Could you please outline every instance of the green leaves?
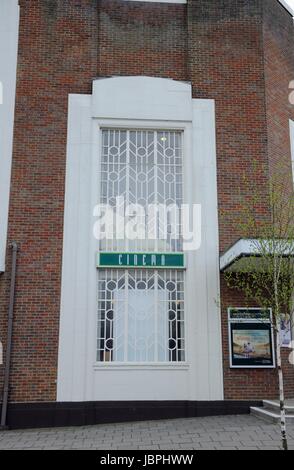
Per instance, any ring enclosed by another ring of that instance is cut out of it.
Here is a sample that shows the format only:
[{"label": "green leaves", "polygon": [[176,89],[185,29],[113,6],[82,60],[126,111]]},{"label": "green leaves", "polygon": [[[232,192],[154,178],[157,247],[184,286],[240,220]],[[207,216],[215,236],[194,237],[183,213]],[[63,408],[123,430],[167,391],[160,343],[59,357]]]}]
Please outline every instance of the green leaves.
[{"label": "green leaves", "polygon": [[[225,281],[229,287],[243,292],[248,302],[254,301],[262,308],[273,308],[275,325],[278,316],[287,313],[293,313],[294,309],[294,197],[293,186],[287,184],[289,176],[289,168],[278,170],[270,180],[267,190],[252,187],[250,179],[247,174],[243,176],[243,180],[239,190],[240,208],[238,220],[238,229],[242,238],[252,238],[252,249],[254,255],[244,259],[240,265],[237,272],[225,272]],[[264,205],[267,209],[263,212]]]}]

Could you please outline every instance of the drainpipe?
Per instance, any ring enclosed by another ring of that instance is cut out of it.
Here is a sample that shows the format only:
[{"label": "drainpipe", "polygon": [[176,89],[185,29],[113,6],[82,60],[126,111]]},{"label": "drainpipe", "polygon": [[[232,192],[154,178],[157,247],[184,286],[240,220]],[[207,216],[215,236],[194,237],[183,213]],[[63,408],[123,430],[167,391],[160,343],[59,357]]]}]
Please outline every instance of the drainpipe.
[{"label": "drainpipe", "polygon": [[12,250],[12,264],[11,273],[10,296],[9,304],[8,321],[7,342],[5,364],[4,380],[3,395],[2,405],[1,422],[0,429],[2,430],[7,429],[6,420],[7,422],[7,412],[9,392],[10,367],[11,365],[12,339],[14,310],[15,290],[16,278],[17,256],[18,246],[14,241],[11,246]]}]

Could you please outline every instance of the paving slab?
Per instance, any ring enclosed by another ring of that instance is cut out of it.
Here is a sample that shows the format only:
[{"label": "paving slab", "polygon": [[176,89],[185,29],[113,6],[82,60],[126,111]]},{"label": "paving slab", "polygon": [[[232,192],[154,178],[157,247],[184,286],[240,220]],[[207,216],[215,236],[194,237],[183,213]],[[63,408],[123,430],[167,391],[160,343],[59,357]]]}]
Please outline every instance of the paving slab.
[{"label": "paving slab", "polygon": [[[87,427],[40,429],[17,431],[10,431],[0,432],[0,450],[53,450],[57,449],[64,450],[139,450],[174,450],[178,451],[195,450],[281,450],[280,433],[279,426],[274,424],[268,424],[250,415],[241,416],[232,416],[182,419],[176,420],[151,421],[139,423],[111,424]],[[288,428],[289,444],[290,448],[294,448],[294,425],[290,424]]]}]

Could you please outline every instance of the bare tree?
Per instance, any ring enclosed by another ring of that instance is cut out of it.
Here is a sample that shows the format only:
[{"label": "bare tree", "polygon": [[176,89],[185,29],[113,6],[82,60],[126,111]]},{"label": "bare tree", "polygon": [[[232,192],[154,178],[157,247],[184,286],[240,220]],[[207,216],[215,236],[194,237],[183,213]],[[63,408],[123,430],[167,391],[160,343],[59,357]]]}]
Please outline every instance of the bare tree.
[{"label": "bare tree", "polygon": [[263,309],[271,308],[273,313],[272,326],[275,332],[276,342],[276,355],[278,371],[282,442],[284,450],[288,450],[283,373],[281,355],[281,343],[280,328],[282,315],[288,314],[293,322],[294,310],[294,198],[293,186],[286,185],[289,178],[289,168],[287,173],[279,172],[275,177],[271,178],[268,197],[270,217],[261,218],[258,208],[261,196],[259,189],[250,186],[250,181],[244,176],[244,184],[248,190],[245,198],[240,195],[240,214],[238,223],[242,237],[251,239],[252,256],[243,259],[236,272],[231,271],[225,273],[225,278],[229,287],[242,291],[248,301],[254,301]]}]

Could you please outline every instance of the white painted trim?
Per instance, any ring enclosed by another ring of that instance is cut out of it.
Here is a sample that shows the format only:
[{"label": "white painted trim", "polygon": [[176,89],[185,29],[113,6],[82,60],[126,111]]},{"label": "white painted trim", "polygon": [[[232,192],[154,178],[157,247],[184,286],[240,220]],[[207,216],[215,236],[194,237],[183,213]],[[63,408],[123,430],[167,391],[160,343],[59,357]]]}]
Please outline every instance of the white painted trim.
[{"label": "white painted trim", "polygon": [[0,104],[0,204],[0,272],[5,272],[5,260],[7,237],[8,214],[9,206],[10,187],[12,156],[14,117],[16,82],[17,53],[18,47],[19,9],[18,0],[1,0],[0,29],[0,82],[2,83],[3,95],[3,104]]},{"label": "white painted trim", "polygon": [[289,123],[290,127],[290,137],[291,155],[292,165],[293,181],[293,185],[294,183],[294,121],[292,120],[291,119]]},{"label": "white painted trim", "polygon": [[182,4],[186,4],[187,2],[187,0],[122,0],[125,1],[133,1],[142,2],[159,3],[165,3]]},{"label": "white painted trim", "polygon": [[289,13],[293,16],[294,16],[294,10],[289,4],[286,0],[279,0],[279,1]]},{"label": "white painted trim", "polygon": [[245,256],[254,254],[253,251],[253,245],[254,241],[249,239],[242,239],[238,241],[223,254],[220,259],[220,268],[222,272],[224,270],[236,260],[240,258],[240,256]]},{"label": "white painted trim", "polygon": [[[121,0],[124,1],[133,1],[142,2],[159,3],[163,3],[182,4],[187,4],[187,0]],[[294,10],[289,4],[286,0],[278,0],[289,13],[293,16],[294,16]]]},{"label": "white painted trim", "polygon": [[[250,319],[246,320],[238,321],[238,319],[231,319],[230,314],[232,310],[246,310],[250,312],[260,311],[260,308],[228,308],[228,331],[229,343],[230,365],[230,369],[276,369],[276,359],[274,338],[273,317],[272,309],[266,309],[270,311],[270,320],[262,322],[261,320],[252,320]],[[273,356],[273,365],[267,366],[237,366],[233,365],[233,353],[231,333],[231,324],[235,324],[238,323],[242,324],[246,323],[255,324],[260,324],[262,323],[271,326],[271,344]]]},{"label": "white painted trim", "polygon": [[[220,295],[216,166],[215,113],[214,100],[192,100],[191,84],[149,77],[122,77],[94,81],[93,96],[69,95],[69,113],[64,226],[64,240],[57,393],[57,401],[178,400],[223,400],[223,391],[221,332],[221,316],[217,301]],[[186,293],[187,351],[187,363],[176,365],[139,365],[121,367],[112,363],[109,368],[97,366],[96,360],[97,305],[97,276],[96,263],[97,243],[92,234],[93,221],[92,210],[99,200],[99,182],[100,128],[107,126],[134,128],[178,129],[184,132],[184,146],[185,202],[202,204],[205,216],[203,220],[203,241],[201,249],[196,252],[187,253]]]},{"label": "white painted trim", "polygon": [[[197,394],[194,399],[199,400],[217,400],[223,398],[222,350],[221,327],[221,315],[219,307],[220,293],[218,214],[216,140],[215,101],[211,100],[192,99],[193,117],[191,131],[192,147],[185,150],[188,156],[192,151],[192,160],[187,160],[185,188],[187,192],[185,200],[189,201],[189,194],[193,195],[189,202],[202,204],[202,242],[201,249],[196,252],[190,252],[187,261],[187,285],[188,313],[196,316],[195,332],[192,327],[189,332],[192,345],[194,334],[197,342],[196,364],[193,368],[195,376]],[[191,356],[194,357],[195,351],[190,351]],[[197,313],[194,309],[197,305]]]},{"label": "white painted trim", "polygon": [[[258,249],[258,243],[259,243],[257,239],[241,239],[237,242],[222,255],[220,259],[220,270],[223,271],[231,265],[236,261],[242,257],[249,256],[256,256],[260,255],[260,251]],[[292,256],[292,252],[291,247],[287,248],[288,243],[285,241],[285,247],[284,256]],[[269,255],[271,252],[270,241],[269,239],[268,245]],[[265,240],[264,243],[268,241]]]}]

